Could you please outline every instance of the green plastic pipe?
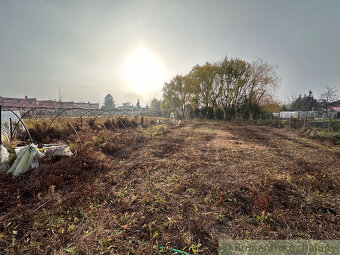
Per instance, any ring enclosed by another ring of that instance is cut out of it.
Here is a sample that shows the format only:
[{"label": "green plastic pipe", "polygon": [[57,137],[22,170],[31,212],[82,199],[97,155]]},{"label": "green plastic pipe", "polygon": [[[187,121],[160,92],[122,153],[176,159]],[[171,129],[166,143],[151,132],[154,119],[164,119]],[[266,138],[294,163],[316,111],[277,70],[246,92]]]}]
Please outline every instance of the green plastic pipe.
[{"label": "green plastic pipe", "polygon": [[[184,251],[183,251],[176,249],[171,249],[170,247],[171,251],[176,252],[181,254],[190,255],[190,254]],[[166,247],[160,246],[159,245],[159,249],[163,249]]]}]

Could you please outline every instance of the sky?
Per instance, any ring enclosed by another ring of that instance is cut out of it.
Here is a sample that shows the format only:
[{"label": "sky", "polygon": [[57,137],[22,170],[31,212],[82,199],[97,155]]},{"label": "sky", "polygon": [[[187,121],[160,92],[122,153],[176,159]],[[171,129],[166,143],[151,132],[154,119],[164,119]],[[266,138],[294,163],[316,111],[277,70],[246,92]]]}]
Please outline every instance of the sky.
[{"label": "sky", "polygon": [[[58,99],[60,89],[62,100],[102,103],[105,95],[111,93],[116,103],[131,102],[135,104],[139,98],[142,106],[150,103],[153,97],[161,98],[163,84],[178,74],[186,75],[194,65],[217,61],[225,57],[238,57],[250,62],[255,61],[260,58],[270,64],[278,66],[278,73],[281,79],[277,95],[278,100],[284,101],[299,94],[307,94],[311,89],[317,97],[327,85],[340,89],[340,1],[336,0],[315,1],[311,0],[268,0],[202,1],[198,0],[138,1],[98,1],[46,0],[36,1],[0,0],[0,96],[20,97],[27,96],[42,99]],[[152,86],[133,84],[152,75],[147,67],[156,67]]]}]

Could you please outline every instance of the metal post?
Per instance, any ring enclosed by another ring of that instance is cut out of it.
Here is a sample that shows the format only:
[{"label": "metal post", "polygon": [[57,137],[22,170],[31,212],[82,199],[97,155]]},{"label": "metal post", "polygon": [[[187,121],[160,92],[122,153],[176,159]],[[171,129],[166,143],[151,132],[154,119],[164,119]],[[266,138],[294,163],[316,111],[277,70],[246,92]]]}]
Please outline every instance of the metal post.
[{"label": "metal post", "polygon": [[10,139],[11,141],[13,136],[12,131],[12,120],[10,117],[9,121],[10,135]]},{"label": "metal post", "polygon": [[80,119],[81,125],[81,129],[83,125],[82,117],[82,115]]}]

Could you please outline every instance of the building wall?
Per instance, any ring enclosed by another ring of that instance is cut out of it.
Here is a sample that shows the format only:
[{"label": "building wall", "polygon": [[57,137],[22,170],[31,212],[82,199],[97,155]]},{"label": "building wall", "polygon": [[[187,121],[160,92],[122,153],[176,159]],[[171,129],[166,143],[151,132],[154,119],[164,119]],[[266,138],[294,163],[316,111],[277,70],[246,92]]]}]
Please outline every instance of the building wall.
[{"label": "building wall", "polygon": [[38,106],[40,107],[49,108],[54,108],[54,101],[52,100],[39,100],[38,102]]},{"label": "building wall", "polygon": [[16,98],[4,97],[0,97],[0,104],[4,106],[11,107],[15,107],[23,109],[32,108],[36,108],[37,106],[37,102],[36,98],[28,98],[27,96],[24,98]]},{"label": "building wall", "polygon": [[75,107],[87,109],[99,109],[99,104],[97,103],[85,103],[79,102],[79,103],[71,101],[67,102],[61,102],[53,100],[38,100],[35,98],[28,98],[27,96],[24,98],[16,98],[4,97],[0,96],[0,104],[4,106],[11,107],[15,107],[23,109],[29,109],[39,107],[47,108],[68,109],[75,108]]}]

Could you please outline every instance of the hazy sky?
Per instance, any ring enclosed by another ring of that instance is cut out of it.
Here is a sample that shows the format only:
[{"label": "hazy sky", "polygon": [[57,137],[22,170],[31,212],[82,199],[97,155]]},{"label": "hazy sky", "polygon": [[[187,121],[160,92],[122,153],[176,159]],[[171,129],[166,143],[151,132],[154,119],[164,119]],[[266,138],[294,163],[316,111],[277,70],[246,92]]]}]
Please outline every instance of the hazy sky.
[{"label": "hazy sky", "polygon": [[186,74],[194,64],[202,64],[206,61],[217,61],[225,56],[236,57],[251,61],[261,58],[273,65],[278,65],[281,82],[277,95],[282,101],[292,94],[307,93],[310,88],[317,96],[326,84],[340,88],[340,1],[320,0],[264,1],[250,0],[220,1],[176,0],[160,1],[73,1],[69,0],[41,1],[32,1],[0,0],[0,95],[20,97],[26,95],[44,99],[57,99],[60,87],[63,100],[102,102],[106,93],[111,93],[117,103],[129,101],[134,103],[140,97],[142,105],[148,104],[153,96],[161,97],[162,83],[151,91],[136,91],[127,84],[124,75],[125,64],[135,51],[141,48],[147,49],[158,61],[164,70],[164,82],[177,74]]}]

